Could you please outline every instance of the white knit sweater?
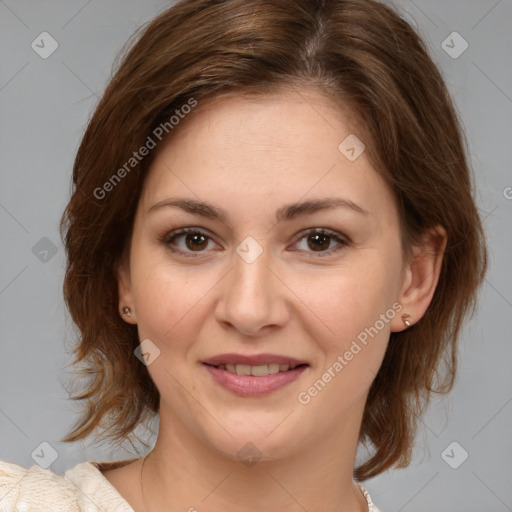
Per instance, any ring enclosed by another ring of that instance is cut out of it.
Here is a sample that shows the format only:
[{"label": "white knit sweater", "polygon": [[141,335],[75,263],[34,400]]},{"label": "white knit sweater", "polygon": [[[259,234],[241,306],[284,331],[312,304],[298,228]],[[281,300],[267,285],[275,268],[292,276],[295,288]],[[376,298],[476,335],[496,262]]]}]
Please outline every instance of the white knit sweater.
[{"label": "white knit sweater", "polygon": [[[83,462],[66,471],[63,477],[49,469],[43,469],[37,465],[26,468],[17,464],[0,461],[0,512],[135,512],[131,507],[103,475],[101,470],[111,469],[127,464],[136,459],[128,459],[123,461],[105,462]],[[365,489],[360,486],[368,503],[368,512],[379,512]]]}]

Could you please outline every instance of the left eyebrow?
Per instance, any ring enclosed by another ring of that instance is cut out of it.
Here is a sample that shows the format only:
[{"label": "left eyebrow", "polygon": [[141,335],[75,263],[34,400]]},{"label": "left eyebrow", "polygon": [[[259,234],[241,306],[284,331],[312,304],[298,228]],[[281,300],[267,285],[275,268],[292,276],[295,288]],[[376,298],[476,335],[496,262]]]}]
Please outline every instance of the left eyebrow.
[{"label": "left eyebrow", "polygon": [[369,215],[369,212],[365,210],[360,206],[352,201],[340,198],[323,198],[325,199],[312,200],[286,205],[276,211],[276,221],[291,220],[299,216],[314,213],[318,211],[340,207],[348,209],[360,214]]},{"label": "left eyebrow", "polygon": [[[277,222],[288,221],[303,215],[310,214],[323,210],[337,208],[345,208],[363,215],[369,215],[369,212],[365,210],[360,206],[352,201],[340,198],[323,198],[325,199],[311,200],[285,205],[277,210],[275,216]],[[148,213],[164,207],[177,207],[189,213],[211,219],[226,222],[228,215],[224,210],[206,202],[188,198],[170,198],[161,201],[153,205],[148,209]]]}]

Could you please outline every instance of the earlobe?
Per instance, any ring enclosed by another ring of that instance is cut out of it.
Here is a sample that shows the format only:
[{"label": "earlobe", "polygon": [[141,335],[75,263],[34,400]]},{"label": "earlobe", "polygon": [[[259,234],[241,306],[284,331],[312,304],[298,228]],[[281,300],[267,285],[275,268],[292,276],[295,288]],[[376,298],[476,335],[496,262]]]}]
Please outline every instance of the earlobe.
[{"label": "earlobe", "polygon": [[416,323],[422,318],[431,302],[438,283],[441,270],[443,257],[447,241],[446,231],[441,226],[437,227],[427,231],[423,236],[420,245],[413,247],[411,260],[406,268],[401,292],[398,301],[403,305],[403,313],[395,318],[391,325],[391,331],[396,332],[403,331]]},{"label": "earlobe", "polygon": [[127,323],[136,324],[136,319],[131,288],[131,283],[129,267],[125,259],[124,261],[118,264],[116,268],[117,281],[118,285],[119,308],[120,314]]}]

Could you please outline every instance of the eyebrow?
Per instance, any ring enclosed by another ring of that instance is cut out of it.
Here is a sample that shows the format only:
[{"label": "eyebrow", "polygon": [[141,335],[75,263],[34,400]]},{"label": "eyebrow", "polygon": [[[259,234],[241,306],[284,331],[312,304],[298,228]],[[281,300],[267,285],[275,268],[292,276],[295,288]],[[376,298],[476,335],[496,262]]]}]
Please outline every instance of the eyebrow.
[{"label": "eyebrow", "polygon": [[[360,206],[352,201],[340,198],[322,198],[324,199],[311,200],[285,205],[276,211],[275,218],[277,222],[288,221],[303,215],[310,214],[324,210],[336,208],[345,208],[363,215],[369,215],[369,212],[365,210]],[[226,223],[228,216],[226,212],[220,208],[203,201],[186,198],[170,198],[161,201],[151,206],[147,211],[147,213],[153,212],[166,207],[177,207],[191,214],[198,215],[205,218],[216,220]]]}]

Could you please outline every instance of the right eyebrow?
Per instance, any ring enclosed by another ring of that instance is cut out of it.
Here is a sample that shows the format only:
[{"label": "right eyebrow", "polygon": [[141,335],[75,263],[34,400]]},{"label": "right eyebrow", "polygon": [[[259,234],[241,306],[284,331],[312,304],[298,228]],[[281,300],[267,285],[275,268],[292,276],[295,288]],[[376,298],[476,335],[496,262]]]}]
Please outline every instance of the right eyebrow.
[{"label": "right eyebrow", "polygon": [[146,212],[149,213],[165,207],[177,207],[189,213],[207,218],[224,222],[227,220],[227,216],[225,212],[219,208],[218,208],[203,201],[185,198],[169,198],[161,201],[151,206]]}]

